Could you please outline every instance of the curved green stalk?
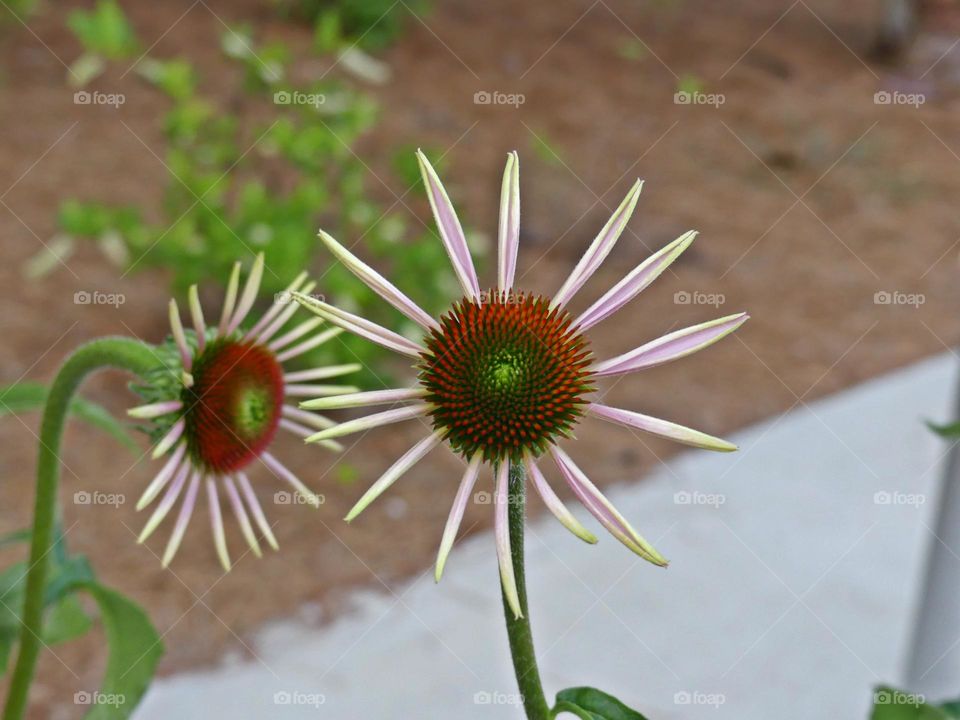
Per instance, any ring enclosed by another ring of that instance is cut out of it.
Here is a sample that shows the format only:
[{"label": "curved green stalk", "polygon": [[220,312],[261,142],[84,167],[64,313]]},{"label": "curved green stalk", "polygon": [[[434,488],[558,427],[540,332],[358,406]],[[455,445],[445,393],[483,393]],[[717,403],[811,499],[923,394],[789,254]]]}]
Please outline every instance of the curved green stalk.
[{"label": "curved green stalk", "polygon": [[47,556],[51,549],[56,518],[60,463],[59,457],[62,434],[71,399],[82,381],[89,373],[102,368],[110,367],[127,370],[140,376],[163,367],[153,347],[142,342],[126,338],[102,338],[80,346],[64,363],[53,382],[44,409],[40,432],[36,492],[29,564],[17,661],[10,682],[9,693],[4,712],[4,720],[19,720],[23,717],[41,643],[43,600],[47,571]]},{"label": "curved green stalk", "polygon": [[528,720],[550,720],[550,710],[544,694],[537,664],[528,609],[524,564],[524,533],[526,476],[523,464],[511,464],[509,473],[508,494],[509,501],[508,518],[511,553],[522,617],[516,619],[504,595],[503,603],[510,648],[515,674]]}]

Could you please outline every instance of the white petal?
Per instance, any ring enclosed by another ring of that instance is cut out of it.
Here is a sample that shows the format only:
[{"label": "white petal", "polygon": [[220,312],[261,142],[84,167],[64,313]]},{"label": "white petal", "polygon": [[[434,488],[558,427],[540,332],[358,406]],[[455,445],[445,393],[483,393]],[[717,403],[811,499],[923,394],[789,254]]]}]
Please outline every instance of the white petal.
[{"label": "white petal", "polygon": [[336,327],[327,330],[277,355],[278,362],[282,363],[299,356],[321,345],[342,333],[343,329]]},{"label": "white petal", "polygon": [[689,231],[675,240],[641,263],[585,311],[574,323],[582,331],[586,330],[614,313],[629,302],[648,286],[682,254],[698,235],[695,231]]},{"label": "white petal", "polygon": [[375,292],[411,320],[428,330],[439,326],[435,319],[418,306],[415,302],[375,270],[357,257],[323,230],[319,230],[319,237],[339,261]]},{"label": "white petal", "polygon": [[435,432],[422,440],[415,445],[402,456],[373,484],[349,512],[345,518],[347,522],[352,521],[401,476],[421,459],[441,441],[443,433]]},{"label": "white petal", "polygon": [[181,509],[162,558],[162,565],[165,569],[175,556],[183,537],[195,506],[201,477],[199,471],[194,471],[191,476],[190,483],[183,502]]},{"label": "white petal", "polygon": [[127,411],[128,416],[138,419],[151,419],[167,415],[182,409],[182,402],[178,400],[171,400],[148,404],[132,408]]},{"label": "white petal", "polygon": [[552,301],[554,307],[564,307],[575,294],[599,267],[615,245],[631,216],[637,203],[644,182],[638,179],[623,201],[591,244]]},{"label": "white petal", "polygon": [[300,407],[306,409],[338,409],[379,405],[418,399],[428,395],[428,390],[421,388],[406,388],[364,392],[314,399],[300,403]]},{"label": "white petal", "polygon": [[452,548],[474,485],[477,478],[482,460],[482,452],[477,452],[469,463],[461,481],[447,520],[441,541],[435,568],[435,581],[440,582],[449,553]]},{"label": "white petal", "polygon": [[479,286],[471,255],[459,220],[446,192],[435,171],[424,154],[418,149],[417,157],[422,177],[443,244],[450,258],[456,275],[467,297],[476,298],[480,295]]},{"label": "white petal", "polygon": [[528,452],[524,454],[524,464],[536,490],[552,514],[569,530],[575,535],[586,542],[593,544],[597,542],[597,538],[591,533],[577,520],[552,489],[537,466],[533,458]]},{"label": "white petal", "polygon": [[590,371],[597,376],[606,376],[619,375],[658,365],[687,356],[705,348],[723,338],[741,326],[750,317],[745,313],[739,313],[675,331],[619,356],[596,364]]},{"label": "white petal", "polygon": [[361,317],[344,311],[317,299],[294,292],[294,297],[307,309],[335,324],[342,328],[397,352],[413,357],[419,358],[424,349],[419,345],[396,333]]},{"label": "white petal", "polygon": [[291,397],[315,397],[333,395],[349,394],[356,393],[360,388],[350,385],[305,384],[293,384],[291,385],[286,385],[284,389],[285,395]]},{"label": "white petal", "polygon": [[181,443],[174,451],[174,452],[148,486],[136,505],[136,509],[138,512],[152,502],[176,471],[184,457],[186,450],[186,443]]},{"label": "white petal", "polygon": [[[288,300],[287,304],[283,306],[283,310],[275,317],[269,325],[254,336],[257,343],[266,344],[292,317],[299,309],[299,305],[288,292],[287,294]],[[310,282],[302,288],[301,292],[305,293],[309,293],[316,287],[316,283]]]},{"label": "white petal", "polygon": [[168,307],[169,313],[169,320],[172,333],[180,354],[183,369],[188,372],[191,370],[192,362],[192,356],[191,351],[187,343],[185,333],[180,318],[178,306],[175,299],[171,299]]},{"label": "white petal", "polygon": [[262,557],[262,552],[258,541],[252,527],[247,513],[233,480],[230,476],[225,476],[224,483],[228,497],[243,534],[251,550],[257,558]]},{"label": "white petal", "polygon": [[520,211],[519,176],[519,158],[515,151],[508,154],[502,183],[498,241],[498,286],[501,291],[510,291],[513,287],[519,243]]},{"label": "white petal", "polygon": [[218,329],[218,337],[224,336],[234,310],[236,303],[239,285],[239,278],[241,266],[240,262],[235,262],[233,266],[226,290],[224,304]]},{"label": "white petal", "polygon": [[228,335],[235,331],[246,317],[256,300],[259,289],[264,267],[264,253],[258,253],[246,282],[235,312],[228,325],[226,331]]},{"label": "white petal", "polygon": [[600,404],[592,403],[585,408],[587,413],[596,417],[667,438],[690,446],[717,451],[728,452],[737,450],[737,446],[725,440],[668,421],[627,410],[615,408]]},{"label": "white petal", "polygon": [[164,496],[138,537],[137,542],[142,543],[152,534],[169,512],[175,503],[185,483],[190,470],[189,463],[184,463],[180,468],[172,484],[171,483]]},{"label": "white petal", "polygon": [[[281,418],[278,424],[278,426],[297,436],[306,440],[315,433],[315,429],[302,425],[299,423],[285,418]],[[319,442],[320,445],[335,452],[341,452],[345,449],[343,445],[332,440],[324,440]]]},{"label": "white petal", "polygon": [[206,480],[211,524],[216,552],[225,571],[229,572],[231,568],[231,564],[227,547],[222,517],[217,490],[215,482],[211,477]]},{"label": "white petal", "polygon": [[185,427],[185,421],[182,417],[174,423],[169,431],[159,442],[155,447],[151,455],[153,459],[157,459],[164,454],[177,443],[184,431]]},{"label": "white petal", "polygon": [[279,548],[278,543],[267,520],[262,508],[245,473],[241,472],[237,474],[237,481],[241,492],[248,505],[261,532],[266,539],[268,543],[275,551]]},{"label": "white petal", "polygon": [[384,411],[341,423],[331,428],[322,430],[308,438],[307,442],[314,442],[343,436],[367,430],[385,425],[403,421],[426,415],[432,407],[428,404],[423,402]]},{"label": "white petal", "polygon": [[256,337],[267,327],[279,313],[294,302],[290,293],[300,289],[301,285],[305,282],[308,276],[307,272],[301,272],[284,290],[275,295],[274,302],[271,306],[258,321],[254,324],[244,337],[245,342],[252,340]]},{"label": "white petal", "polygon": [[511,499],[508,492],[509,474],[509,464],[502,462],[497,466],[496,477],[495,504],[495,540],[503,594],[516,619],[523,617],[519,599],[512,558],[509,528],[509,507]]},{"label": "white petal", "polygon": [[314,317],[300,324],[285,334],[269,343],[268,347],[275,352],[278,351],[290,343],[296,340],[324,323],[325,319],[318,317]]},{"label": "white petal", "polygon": [[352,373],[356,372],[362,369],[362,365],[356,363],[348,364],[328,366],[284,374],[283,378],[285,383],[292,383],[324,379]]},{"label": "white petal", "polygon": [[282,415],[319,429],[324,429],[335,426],[336,422],[320,414],[309,412],[286,404],[281,407]]},{"label": "white petal", "polygon": [[300,494],[303,499],[316,508],[320,505],[320,497],[314,493],[288,469],[273,456],[269,453],[265,452],[261,454],[261,460],[278,476],[287,482]]}]

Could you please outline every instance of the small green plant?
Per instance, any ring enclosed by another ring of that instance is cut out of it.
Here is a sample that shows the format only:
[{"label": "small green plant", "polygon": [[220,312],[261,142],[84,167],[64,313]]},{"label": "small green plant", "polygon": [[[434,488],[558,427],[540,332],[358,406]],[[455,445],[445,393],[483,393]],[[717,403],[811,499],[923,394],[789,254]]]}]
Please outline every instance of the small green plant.
[{"label": "small green plant", "polygon": [[84,48],[84,54],[74,62],[70,69],[71,81],[78,86],[83,86],[102,73],[108,60],[117,60],[132,57],[139,51],[139,45],[133,29],[122,10],[115,0],[100,0],[93,11],[76,10],[69,14],[67,24]]}]

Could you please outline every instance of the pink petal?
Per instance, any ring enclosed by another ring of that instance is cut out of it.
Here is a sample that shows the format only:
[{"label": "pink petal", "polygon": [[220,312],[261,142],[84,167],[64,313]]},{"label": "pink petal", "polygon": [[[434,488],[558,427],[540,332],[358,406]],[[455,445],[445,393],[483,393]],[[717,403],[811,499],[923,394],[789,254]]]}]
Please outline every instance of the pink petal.
[{"label": "pink petal", "polygon": [[583,504],[608,531],[628,548],[649,562],[661,566],[666,566],[667,562],[649,543],[638,534],[609,501],[590,481],[565,452],[554,445],[550,451],[558,466],[571,488]]},{"label": "pink petal", "polygon": [[235,308],[239,286],[239,278],[241,266],[241,262],[235,262],[233,266],[226,290],[224,303],[218,328],[218,337],[222,337],[227,333],[227,329]]},{"label": "pink petal", "polygon": [[319,236],[336,258],[369,287],[408,318],[428,330],[438,327],[437,321],[424,311],[411,299],[374,269],[362,261],[327,233],[321,230]]},{"label": "pink petal", "polygon": [[293,304],[293,299],[290,293],[299,289],[306,280],[309,275],[305,272],[301,272],[283,291],[275,296],[274,302],[259,320],[255,323],[244,337],[244,341],[249,341],[254,338],[270,324],[277,315],[290,304]]},{"label": "pink petal", "polygon": [[240,490],[255,519],[260,530],[270,545],[275,550],[279,549],[278,543],[267,520],[263,510],[252,487],[248,478],[245,473],[239,472],[237,475],[237,479]]},{"label": "pink petal", "polygon": [[480,296],[479,286],[471,255],[459,220],[446,192],[435,171],[424,154],[418,149],[417,157],[424,183],[441,238],[453,265],[454,270],[466,296],[475,298]]},{"label": "pink petal", "polygon": [[572,514],[554,492],[537,466],[532,456],[528,452],[524,457],[524,464],[536,490],[550,511],[565,527],[582,540],[592,544],[597,542],[597,538],[585,528]]},{"label": "pink petal", "polygon": [[553,299],[553,306],[563,308],[599,267],[617,242],[636,206],[643,183],[641,180],[637,180],[620,205],[591,244]]},{"label": "pink petal", "polygon": [[246,317],[255,302],[259,289],[264,267],[264,253],[259,253],[254,262],[233,316],[226,328],[225,334],[230,334],[236,330]]},{"label": "pink petal", "polygon": [[397,352],[413,357],[419,358],[423,350],[419,345],[396,333],[354,314],[344,311],[317,299],[294,292],[294,297],[307,309],[335,324],[342,328]]},{"label": "pink petal", "polygon": [[178,306],[175,299],[171,299],[168,307],[169,313],[169,320],[173,337],[178,348],[183,368],[187,372],[191,371],[192,361],[192,356],[191,351],[187,343],[185,333],[180,318]]},{"label": "pink petal", "polygon": [[509,153],[503,177],[501,197],[498,244],[498,288],[503,291],[509,291],[513,287],[519,243],[520,207],[519,182],[519,159],[516,151]]},{"label": "pink petal", "polygon": [[427,390],[420,388],[401,388],[340,395],[304,401],[299,406],[305,409],[335,409],[381,405],[417,399],[427,396]]},{"label": "pink petal", "polygon": [[[342,333],[343,329],[339,327],[334,327],[326,330],[305,341],[278,354],[277,357],[278,362],[283,363],[307,352],[327,342]],[[324,318],[316,318],[322,321]]]},{"label": "pink petal", "polygon": [[477,478],[482,460],[482,453],[477,452],[468,465],[460,484],[448,517],[442,537],[435,568],[435,577],[436,583],[440,581],[449,553],[452,548],[474,485]]},{"label": "pink petal", "polygon": [[591,327],[614,313],[635,297],[672,264],[693,241],[697,234],[694,230],[681,236],[641,263],[585,311],[574,323],[582,331]]},{"label": "pink petal", "polygon": [[199,297],[197,285],[195,284],[190,286],[188,293],[190,311],[197,342],[197,349],[198,353],[203,351],[205,344],[206,327]]},{"label": "pink petal", "polygon": [[509,463],[501,462],[497,467],[495,497],[495,540],[503,594],[516,619],[523,617],[521,609],[512,558],[509,528],[509,509],[510,499],[508,490],[509,478]]},{"label": "pink petal", "polygon": [[136,506],[138,512],[151,503],[168,482],[175,472],[183,459],[186,452],[186,443],[181,443],[174,452],[148,486],[139,500]]},{"label": "pink petal", "polygon": [[216,485],[214,479],[208,478],[206,482],[210,515],[211,526],[213,533],[215,548],[221,563],[225,570],[229,572],[231,568],[231,563],[226,544],[226,540],[222,517]]},{"label": "pink petal", "polygon": [[599,418],[663,437],[688,445],[695,447],[717,451],[728,452],[737,450],[737,446],[719,438],[664,420],[627,410],[615,408],[591,402],[586,409],[587,413]]},{"label": "pink petal", "polygon": [[195,506],[201,477],[199,471],[194,471],[191,476],[190,483],[183,502],[181,509],[162,558],[162,565],[165,569],[175,556],[183,537]]},{"label": "pink petal", "polygon": [[591,370],[595,376],[606,376],[619,375],[659,365],[694,353],[716,342],[735,330],[750,317],[745,313],[739,313],[676,331],[648,343],[627,353],[596,364]]}]

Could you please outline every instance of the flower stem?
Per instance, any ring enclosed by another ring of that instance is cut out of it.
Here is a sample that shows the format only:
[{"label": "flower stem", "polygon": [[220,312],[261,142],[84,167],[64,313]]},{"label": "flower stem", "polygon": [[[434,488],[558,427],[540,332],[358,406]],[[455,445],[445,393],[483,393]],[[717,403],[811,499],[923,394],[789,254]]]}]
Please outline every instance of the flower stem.
[{"label": "flower stem", "polygon": [[523,464],[511,464],[509,473],[508,490],[509,505],[508,510],[508,521],[512,560],[522,616],[516,619],[504,595],[503,602],[506,624],[514,670],[528,720],[549,720],[550,712],[542,686],[536,659],[528,609],[524,564],[524,533],[526,476]]},{"label": "flower stem", "polygon": [[70,403],[79,385],[88,374],[100,368],[114,367],[142,375],[163,367],[151,345],[127,338],[102,338],[80,346],[61,367],[51,387],[45,404],[40,431],[36,489],[30,553],[17,661],[11,679],[3,720],[20,720],[25,712],[29,688],[33,677],[41,643],[44,592],[47,574],[47,555],[51,551],[57,511],[61,439]]}]

